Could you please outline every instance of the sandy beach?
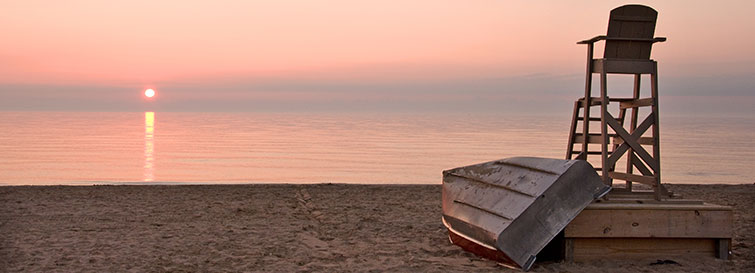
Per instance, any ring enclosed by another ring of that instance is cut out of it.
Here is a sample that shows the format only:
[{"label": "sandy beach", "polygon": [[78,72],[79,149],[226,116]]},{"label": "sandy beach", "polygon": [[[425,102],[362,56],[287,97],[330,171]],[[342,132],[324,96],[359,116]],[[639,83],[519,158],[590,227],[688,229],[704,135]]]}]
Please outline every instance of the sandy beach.
[{"label": "sandy beach", "polygon": [[[160,186],[76,186],[0,187],[0,271],[7,272],[270,272],[291,272],[300,271],[337,272],[499,272],[511,270],[472,255],[449,243],[446,231],[440,220],[440,185],[357,185],[327,184],[305,185],[266,185]],[[606,261],[583,263],[551,262],[536,263],[532,272],[707,272],[720,271],[745,272],[755,267],[755,185],[671,185],[670,189],[682,196],[734,207],[735,227],[731,260],[725,261],[712,258],[673,258],[678,264],[650,265],[656,260]]]}]

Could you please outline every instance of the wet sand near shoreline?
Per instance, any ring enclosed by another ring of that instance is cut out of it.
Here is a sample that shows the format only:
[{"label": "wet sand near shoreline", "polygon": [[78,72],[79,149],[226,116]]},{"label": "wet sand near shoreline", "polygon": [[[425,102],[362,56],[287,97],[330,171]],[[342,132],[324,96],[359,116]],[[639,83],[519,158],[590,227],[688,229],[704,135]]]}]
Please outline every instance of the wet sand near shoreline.
[{"label": "wet sand near shoreline", "polygon": [[[515,272],[490,261],[479,258],[450,243],[441,221],[440,185],[257,184],[248,185],[126,186],[74,186],[0,187],[0,272],[241,272],[245,271],[280,272],[314,271],[323,272],[471,272]],[[711,258],[673,258],[678,264],[649,265],[656,260],[602,261],[583,263],[553,262],[535,263],[532,272],[701,272],[721,271],[744,272],[755,267],[755,185],[669,185],[671,190],[685,197],[734,207],[735,235],[732,244],[733,258],[727,261]]]}]

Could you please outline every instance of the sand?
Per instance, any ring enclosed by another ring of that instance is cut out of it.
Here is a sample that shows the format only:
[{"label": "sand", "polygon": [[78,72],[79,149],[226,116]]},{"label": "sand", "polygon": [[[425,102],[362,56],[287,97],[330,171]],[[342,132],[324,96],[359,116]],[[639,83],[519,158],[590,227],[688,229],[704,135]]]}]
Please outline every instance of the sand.
[{"label": "sand", "polygon": [[[440,185],[319,185],[227,185],[205,186],[90,186],[0,187],[0,272],[205,272],[269,271],[282,272],[309,271],[332,272],[395,272],[516,272],[468,253],[449,243],[446,231],[441,222]],[[611,261],[584,263],[552,262],[536,263],[532,272],[701,272],[722,271],[745,272],[755,268],[755,185],[671,185],[672,190],[687,197],[735,207],[735,233],[733,241],[733,259],[726,261],[713,258],[673,259],[680,264],[649,265],[655,260]]]}]

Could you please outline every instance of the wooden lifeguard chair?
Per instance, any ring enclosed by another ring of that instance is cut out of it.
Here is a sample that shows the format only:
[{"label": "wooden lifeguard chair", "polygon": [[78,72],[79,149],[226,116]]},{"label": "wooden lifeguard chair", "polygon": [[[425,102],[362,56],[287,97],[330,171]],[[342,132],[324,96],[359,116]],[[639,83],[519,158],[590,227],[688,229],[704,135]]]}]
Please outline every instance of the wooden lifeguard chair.
[{"label": "wooden lifeguard chair", "polygon": [[[577,43],[587,45],[587,65],[584,97],[575,102],[568,143],[566,159],[580,159],[590,161],[600,173],[604,183],[614,187],[614,192],[633,192],[632,183],[636,182],[652,187],[655,199],[659,200],[670,195],[661,183],[659,132],[657,61],[650,59],[652,44],[667,40],[662,37],[653,37],[658,13],[650,7],[639,5],[626,5],[613,9],[610,13],[607,35],[598,36]],[[606,83],[608,74],[625,74],[634,75],[633,97],[617,98],[609,96],[608,88]],[[641,97],[641,75],[650,74],[651,90],[649,97]],[[592,98],[592,75],[598,72],[600,79],[600,95]],[[594,44],[599,41],[606,41],[603,58],[593,58]],[[617,162],[622,159],[626,160],[626,172],[616,171]],[[608,107],[613,103],[618,103],[618,116],[611,114]],[[613,179],[627,181],[624,188],[614,186]],[[592,107],[600,108],[600,116],[591,116]],[[639,120],[641,108],[650,109],[643,119]],[[591,124],[599,123],[600,132],[593,132]],[[588,160],[599,155],[600,161]],[[629,109],[629,124],[625,123]],[[596,150],[592,144],[597,144],[600,148]],[[651,127],[650,136],[645,136]],[[653,147],[650,151],[646,150],[647,146]],[[635,169],[640,172],[634,174]]]},{"label": "wooden lifeguard chair", "polygon": [[[566,158],[587,160],[600,156],[592,164],[600,173],[602,182],[613,187],[612,191],[604,198],[589,205],[564,228],[564,259],[572,261],[580,261],[598,259],[649,259],[663,257],[701,255],[729,259],[733,232],[733,212],[731,207],[711,204],[698,200],[684,199],[670,194],[661,183],[659,133],[657,61],[650,59],[652,44],[663,41],[667,38],[653,37],[658,12],[649,7],[640,5],[626,5],[613,9],[610,13],[607,35],[578,42],[587,45],[587,65],[584,97],[575,101]],[[608,74],[634,75],[634,82],[631,98],[610,97],[606,83]],[[650,95],[641,96],[641,75],[650,75]],[[605,40],[604,58],[593,58],[594,43]],[[596,73],[600,75],[600,95],[592,98],[592,76]],[[642,191],[632,187],[633,182],[652,187],[652,192]],[[626,171],[617,171],[616,165],[621,160],[626,160]],[[614,185],[613,180],[626,180],[625,186]],[[591,109],[599,110],[599,116],[591,117]],[[595,130],[593,124],[599,124],[599,131]]]}]

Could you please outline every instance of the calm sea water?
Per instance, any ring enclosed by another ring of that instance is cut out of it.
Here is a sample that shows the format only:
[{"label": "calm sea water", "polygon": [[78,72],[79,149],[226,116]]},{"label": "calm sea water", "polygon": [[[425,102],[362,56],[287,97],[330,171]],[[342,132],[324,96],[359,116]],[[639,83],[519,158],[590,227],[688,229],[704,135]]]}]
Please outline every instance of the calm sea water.
[{"label": "calm sea water", "polygon": [[[292,114],[238,113],[138,113],[0,112],[0,185],[17,185],[155,183],[386,183],[441,183],[441,170],[514,156],[564,157],[570,116],[519,116],[482,114]],[[755,118],[711,118],[699,119],[664,117],[661,122],[662,174],[665,183],[754,183],[755,177]]]}]

